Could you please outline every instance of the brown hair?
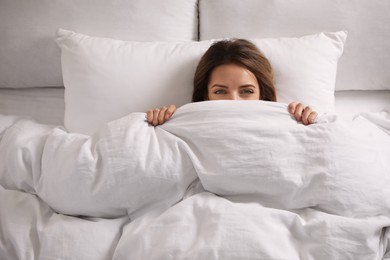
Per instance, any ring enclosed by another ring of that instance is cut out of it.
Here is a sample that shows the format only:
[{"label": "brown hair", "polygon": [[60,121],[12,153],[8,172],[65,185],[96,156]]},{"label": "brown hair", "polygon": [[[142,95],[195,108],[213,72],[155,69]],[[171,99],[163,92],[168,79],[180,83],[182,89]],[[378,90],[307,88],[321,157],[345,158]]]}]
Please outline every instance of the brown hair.
[{"label": "brown hair", "polygon": [[235,64],[246,68],[254,74],[259,84],[260,90],[260,100],[272,101],[276,101],[276,94],[273,77],[273,71],[270,63],[266,57],[262,53],[252,42],[244,39],[233,39],[231,40],[224,40],[216,42],[204,53],[197,67],[194,78],[194,86],[192,98],[192,102],[206,101],[208,97],[208,85],[211,73],[216,67],[226,64]]}]

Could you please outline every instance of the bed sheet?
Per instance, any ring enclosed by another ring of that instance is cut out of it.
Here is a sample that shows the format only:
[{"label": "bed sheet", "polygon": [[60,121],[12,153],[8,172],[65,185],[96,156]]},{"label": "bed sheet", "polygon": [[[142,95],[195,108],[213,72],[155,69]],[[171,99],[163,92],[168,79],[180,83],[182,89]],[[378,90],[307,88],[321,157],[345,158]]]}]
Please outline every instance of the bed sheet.
[{"label": "bed sheet", "polygon": [[390,91],[384,90],[378,90],[376,91],[337,91],[335,94],[336,100],[335,98],[336,113],[346,119],[351,120],[356,116],[362,113],[378,112],[384,110],[390,103]]}]

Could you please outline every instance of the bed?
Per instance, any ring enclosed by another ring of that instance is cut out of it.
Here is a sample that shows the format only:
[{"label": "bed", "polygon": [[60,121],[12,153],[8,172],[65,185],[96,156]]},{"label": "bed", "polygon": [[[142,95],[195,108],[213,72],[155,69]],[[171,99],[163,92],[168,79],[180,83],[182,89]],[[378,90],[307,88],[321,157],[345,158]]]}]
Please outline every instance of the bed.
[{"label": "bed", "polygon": [[[264,0],[216,0],[46,1],[20,1],[4,0],[0,5],[0,259],[303,259],[390,259],[390,66],[389,41],[390,4],[386,1]],[[214,41],[226,38],[245,38],[255,43],[270,61],[274,70],[278,102],[256,101],[211,101],[191,103],[193,73],[201,56]],[[287,103],[301,101],[319,112],[316,123],[308,126],[295,121],[287,111]],[[146,122],[145,110],[174,103],[179,107],[171,119],[161,126],[153,127]]]}]

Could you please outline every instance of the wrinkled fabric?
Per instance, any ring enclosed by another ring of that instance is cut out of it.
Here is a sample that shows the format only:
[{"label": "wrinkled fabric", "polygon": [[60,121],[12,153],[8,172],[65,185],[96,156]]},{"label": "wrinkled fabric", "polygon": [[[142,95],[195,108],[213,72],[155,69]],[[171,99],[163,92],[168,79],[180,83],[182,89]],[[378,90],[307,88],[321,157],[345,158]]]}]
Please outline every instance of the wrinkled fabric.
[{"label": "wrinkled fabric", "polygon": [[[83,249],[96,252],[97,248],[91,240],[98,239],[100,256],[111,256],[115,259],[294,259],[380,259],[388,250],[386,229],[390,222],[390,138],[386,131],[362,117],[347,124],[334,115],[321,115],[315,124],[304,126],[287,113],[287,104],[253,101],[209,101],[189,104],[179,108],[170,120],[156,128],[145,122],[145,113],[134,113],[109,123],[92,136],[70,133],[60,127],[41,125],[31,120],[9,116],[0,116],[0,183],[2,196],[0,200],[0,252],[21,259],[49,259],[53,257],[77,259],[77,255],[89,255]],[[87,234],[78,238],[89,242],[72,250],[64,248],[73,244],[81,229]],[[11,225],[20,222],[19,232],[9,234]],[[97,237],[108,230],[110,235],[102,240]],[[87,230],[95,226],[97,232],[88,236]],[[13,218],[23,213],[25,218]],[[64,234],[62,228],[70,231]]]}]

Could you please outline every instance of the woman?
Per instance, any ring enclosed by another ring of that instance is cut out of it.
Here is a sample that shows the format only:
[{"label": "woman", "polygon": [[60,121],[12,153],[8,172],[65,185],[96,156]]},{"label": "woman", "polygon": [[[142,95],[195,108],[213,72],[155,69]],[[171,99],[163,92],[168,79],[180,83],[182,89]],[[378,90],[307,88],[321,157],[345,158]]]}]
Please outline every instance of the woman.
[{"label": "woman", "polygon": [[[237,39],[235,40],[224,40],[214,43],[205,53],[202,57],[197,67],[194,78],[194,86],[192,102],[196,102],[210,100],[254,100],[277,101],[272,68],[268,60],[254,44],[244,39]],[[297,102],[293,102],[288,105],[288,110],[296,119],[306,125],[314,123],[317,115],[310,107]],[[168,107],[164,107],[157,109],[152,109],[147,111],[147,121],[154,126],[162,124],[168,120],[172,116],[176,109],[175,104]]]}]

